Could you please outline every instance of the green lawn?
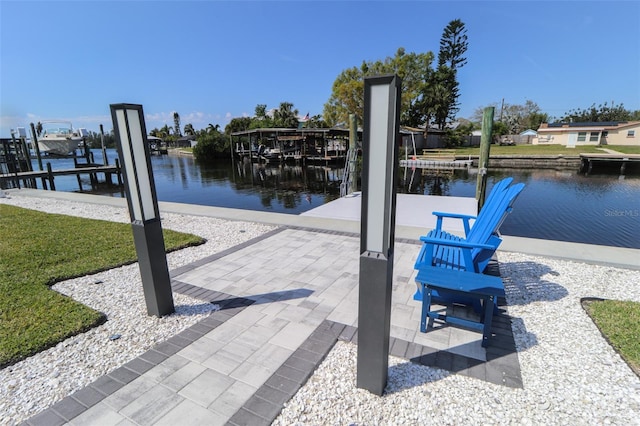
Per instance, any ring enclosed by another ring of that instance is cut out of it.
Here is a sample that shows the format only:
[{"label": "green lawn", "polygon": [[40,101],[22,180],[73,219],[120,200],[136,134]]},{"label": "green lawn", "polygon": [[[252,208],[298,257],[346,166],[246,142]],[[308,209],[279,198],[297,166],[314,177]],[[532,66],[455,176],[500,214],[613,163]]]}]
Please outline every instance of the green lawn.
[{"label": "green lawn", "polygon": [[[49,286],[59,281],[101,271],[136,261],[136,253],[130,224],[117,223],[51,214],[0,204],[0,368],[54,345],[68,337],[87,330],[105,321],[104,315],[50,289]],[[203,239],[197,236],[164,230],[165,245],[168,251],[203,243]]]},{"label": "green lawn", "polygon": [[[557,155],[576,156],[582,153],[603,153],[600,147],[591,145],[572,148],[568,148],[562,145],[523,145],[507,146],[491,145],[490,150],[490,155]],[[607,146],[601,147],[629,154],[640,154],[640,146]],[[455,148],[455,155],[479,155],[480,150],[478,146],[473,148]]]},{"label": "green lawn", "polygon": [[640,377],[640,303],[629,301],[601,300],[588,300],[583,303],[587,312],[592,318],[602,333],[613,347],[617,350],[636,374]]}]

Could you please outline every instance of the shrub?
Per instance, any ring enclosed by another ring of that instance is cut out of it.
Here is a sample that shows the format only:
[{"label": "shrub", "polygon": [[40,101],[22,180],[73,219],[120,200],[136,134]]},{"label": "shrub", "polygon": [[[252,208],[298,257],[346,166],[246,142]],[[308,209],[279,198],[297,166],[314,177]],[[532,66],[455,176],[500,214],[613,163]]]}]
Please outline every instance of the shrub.
[{"label": "shrub", "polygon": [[219,158],[228,158],[229,156],[230,143],[228,137],[221,133],[216,131],[197,136],[197,143],[193,149],[193,153],[196,160],[201,161],[210,161]]}]

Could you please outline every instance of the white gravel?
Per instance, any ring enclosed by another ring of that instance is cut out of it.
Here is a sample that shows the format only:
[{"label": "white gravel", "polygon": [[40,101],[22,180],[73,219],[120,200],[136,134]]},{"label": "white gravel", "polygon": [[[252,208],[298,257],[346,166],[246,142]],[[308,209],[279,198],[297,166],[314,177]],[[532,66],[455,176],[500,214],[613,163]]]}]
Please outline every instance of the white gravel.
[{"label": "white gravel", "polygon": [[[56,284],[52,288],[106,314],[108,319],[106,323],[87,332],[65,340],[54,347],[0,370],[0,424],[16,424],[32,416],[140,355],[156,344],[165,340],[206,317],[217,306],[179,294],[174,293],[175,314],[160,319],[147,314],[137,263]],[[229,248],[274,229],[274,227],[255,223],[229,221],[212,218],[162,213],[162,227],[194,234],[207,239],[207,243],[168,254],[167,259],[170,270]],[[127,223],[130,222],[128,211],[122,208],[65,201],[54,201],[12,194],[8,196],[0,192],[0,203],[8,204],[48,212]],[[115,335],[121,335],[116,341],[109,338]]]},{"label": "white gravel", "polygon": [[513,328],[524,385],[524,389],[515,389],[453,374],[443,370],[418,365],[390,356],[388,385],[384,395],[380,398],[356,387],[356,345],[339,342],[311,378],[288,403],[274,424],[279,425],[317,425],[324,424],[357,425],[475,425],[479,424],[550,425],[592,425],[597,424],[640,425],[640,380],[605,340],[580,305],[580,297],[599,297],[612,299],[640,301],[640,278],[637,271],[558,260],[513,253],[500,253],[499,259],[507,293],[509,315],[514,318]]},{"label": "white gravel", "polygon": [[[640,380],[606,342],[579,304],[581,296],[640,301],[640,280],[638,271],[502,252],[499,257],[503,275],[524,384],[524,389],[509,388],[390,357],[389,381],[385,396],[378,397],[355,387],[356,346],[339,342],[312,377],[288,403],[274,425],[343,425],[508,424],[537,425],[558,424],[577,425],[608,424],[627,425],[640,424]],[[102,273],[57,284],[54,288],[107,314],[107,323],[15,365],[0,371],[0,424],[14,424],[29,417],[145,351],[150,347],[203,318],[214,306],[175,294],[177,314],[159,320],[146,315],[136,264]],[[163,227],[201,235],[209,240],[205,245],[168,254],[169,268],[178,267],[269,231],[272,227],[257,224],[169,214],[163,214]],[[129,222],[128,213],[123,209],[69,202],[45,200],[11,195],[0,202],[51,212]],[[112,341],[108,337],[120,333],[122,338]]]}]

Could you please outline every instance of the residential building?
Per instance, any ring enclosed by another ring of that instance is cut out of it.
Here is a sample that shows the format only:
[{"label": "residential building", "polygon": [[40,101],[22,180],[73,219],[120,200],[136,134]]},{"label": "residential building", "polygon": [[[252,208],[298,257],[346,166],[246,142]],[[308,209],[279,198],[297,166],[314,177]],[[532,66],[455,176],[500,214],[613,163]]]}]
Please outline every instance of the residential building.
[{"label": "residential building", "polygon": [[532,144],[557,144],[572,147],[586,145],[640,145],[640,121],[630,121],[628,122],[598,122],[554,123],[542,123],[538,131],[538,136],[532,140]]}]

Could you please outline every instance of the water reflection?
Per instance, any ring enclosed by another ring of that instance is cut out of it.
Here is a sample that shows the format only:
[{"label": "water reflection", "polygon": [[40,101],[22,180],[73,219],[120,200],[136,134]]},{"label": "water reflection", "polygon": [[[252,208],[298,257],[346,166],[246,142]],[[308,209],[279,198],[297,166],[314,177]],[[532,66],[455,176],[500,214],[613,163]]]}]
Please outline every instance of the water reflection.
[{"label": "water reflection", "polygon": [[[627,175],[623,180],[614,175],[585,175],[571,170],[519,169],[499,169],[488,172],[487,191],[498,181],[510,175],[518,182],[524,182],[526,187],[517,200],[513,212],[507,218],[501,228],[502,234],[526,237],[635,248],[640,248],[640,175]],[[477,171],[462,169],[448,172],[407,168],[401,171],[399,192],[418,194],[475,197]]]},{"label": "water reflection", "polygon": [[[521,169],[496,169],[488,173],[487,190],[503,177],[512,176],[516,182],[524,182],[527,186],[518,199],[512,214],[508,216],[501,229],[504,234],[509,235],[636,248],[640,248],[640,176],[628,174],[623,180],[614,174],[585,175],[569,170]],[[223,161],[211,164],[198,164],[191,157],[165,156],[152,156],[152,165],[159,200],[183,203],[295,214],[301,213],[338,198],[344,169],[342,165],[263,164]],[[398,193],[471,197],[475,197],[477,170],[459,169],[452,171],[430,171],[422,169],[398,168]],[[56,177],[56,189],[64,191],[78,191],[76,177]],[[73,167],[73,160],[51,160],[54,169]],[[121,193],[108,188],[100,188],[96,193],[119,197]],[[115,150],[109,150],[110,165],[115,161]],[[101,154],[99,150],[94,152],[96,162],[101,162]],[[82,187],[90,188],[88,178]],[[427,211],[415,214],[432,214]]]}]

